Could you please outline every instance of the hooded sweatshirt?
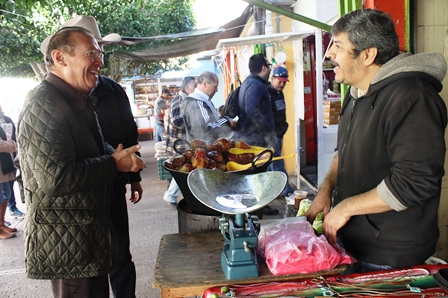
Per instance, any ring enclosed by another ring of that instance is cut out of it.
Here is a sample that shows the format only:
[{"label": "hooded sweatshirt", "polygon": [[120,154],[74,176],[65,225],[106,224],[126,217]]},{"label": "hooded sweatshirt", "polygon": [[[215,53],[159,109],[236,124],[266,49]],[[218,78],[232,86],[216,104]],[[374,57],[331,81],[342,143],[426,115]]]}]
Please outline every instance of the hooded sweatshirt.
[{"label": "hooded sweatshirt", "polygon": [[383,213],[353,216],[344,227],[340,229],[339,234],[347,251],[360,261],[395,267],[405,267],[421,264],[434,253],[439,234],[437,217],[441,191],[441,181],[444,174],[444,161],[446,152],[444,134],[447,121],[447,112],[445,104],[438,94],[442,89],[441,83],[446,73],[446,61],[441,53],[425,53],[413,55],[408,52],[397,56],[383,65],[377,73],[365,95],[358,97],[358,90],[352,86],[346,96],[340,115],[338,134],[338,175],[334,195],[334,205],[347,198],[376,188],[381,199],[394,210]]}]

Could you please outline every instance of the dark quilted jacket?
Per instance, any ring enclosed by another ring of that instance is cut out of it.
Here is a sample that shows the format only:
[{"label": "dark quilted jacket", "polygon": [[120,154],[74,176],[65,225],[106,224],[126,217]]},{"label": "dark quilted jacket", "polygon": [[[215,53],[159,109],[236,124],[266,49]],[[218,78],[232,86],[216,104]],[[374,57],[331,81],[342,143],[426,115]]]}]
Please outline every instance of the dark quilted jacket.
[{"label": "dark quilted jacket", "polygon": [[18,123],[18,141],[27,205],[27,219],[25,231],[26,270],[28,278],[45,279],[82,278],[108,274],[110,262],[109,198],[110,186],[117,174],[114,159],[109,155],[105,155],[105,148],[92,105],[86,104],[84,98],[84,107],[74,100],[74,93],[66,93],[67,87],[61,90],[45,80],[29,93]]}]

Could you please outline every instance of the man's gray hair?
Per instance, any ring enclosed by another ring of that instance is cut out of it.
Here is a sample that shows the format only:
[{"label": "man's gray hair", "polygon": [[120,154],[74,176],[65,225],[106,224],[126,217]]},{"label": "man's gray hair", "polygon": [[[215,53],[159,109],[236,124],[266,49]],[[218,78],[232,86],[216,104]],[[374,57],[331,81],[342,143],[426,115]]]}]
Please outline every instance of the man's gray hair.
[{"label": "man's gray hair", "polygon": [[91,33],[87,29],[80,27],[63,27],[56,32],[52,37],[49,42],[44,57],[45,67],[47,68],[47,72],[53,68],[54,62],[51,56],[52,50],[62,50],[68,54],[72,55],[76,46],[75,41],[73,37],[74,33],[84,33],[94,38]]},{"label": "man's gray hair", "polygon": [[359,9],[346,14],[339,19],[332,27],[331,34],[335,36],[341,33],[348,33],[348,38],[354,46],[353,53],[353,57],[358,57],[361,51],[370,48],[378,48],[378,53],[374,62],[380,66],[399,54],[399,42],[397,34],[395,30],[395,24],[389,15],[379,10],[371,9]]},{"label": "man's gray hair", "polygon": [[214,73],[213,72],[205,71],[199,76],[197,80],[198,84],[202,84],[204,81],[208,83],[214,82],[215,83],[219,82],[218,76]]}]

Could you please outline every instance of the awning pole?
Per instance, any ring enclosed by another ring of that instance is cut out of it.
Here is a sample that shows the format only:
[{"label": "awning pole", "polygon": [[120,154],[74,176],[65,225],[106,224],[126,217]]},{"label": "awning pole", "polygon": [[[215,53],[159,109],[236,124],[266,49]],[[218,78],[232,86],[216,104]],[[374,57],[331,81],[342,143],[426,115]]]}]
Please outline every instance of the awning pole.
[{"label": "awning pole", "polygon": [[263,8],[270,11],[275,12],[293,19],[307,24],[323,30],[329,32],[331,31],[331,26],[325,23],[320,22],[316,20],[303,16],[287,10],[282,9],[276,6],[269,4],[266,3],[260,0],[243,0],[243,1],[256,6],[259,7]]}]

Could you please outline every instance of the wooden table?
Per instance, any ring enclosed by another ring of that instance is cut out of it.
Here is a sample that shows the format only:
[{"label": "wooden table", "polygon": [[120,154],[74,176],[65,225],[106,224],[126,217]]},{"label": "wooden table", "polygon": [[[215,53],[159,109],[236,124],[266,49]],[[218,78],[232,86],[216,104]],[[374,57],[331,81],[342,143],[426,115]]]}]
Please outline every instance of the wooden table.
[{"label": "wooden table", "polygon": [[224,239],[219,231],[188,234],[167,234],[162,237],[157,258],[153,283],[153,288],[161,288],[161,297],[182,297],[201,296],[205,290],[211,287],[233,284],[251,284],[260,282],[283,281],[311,278],[318,276],[338,274],[345,269],[344,265],[328,271],[323,271],[310,274],[279,276],[272,275],[266,265],[263,261],[259,261],[259,277],[233,280],[228,280],[225,276],[221,267],[221,254],[224,244]]}]

